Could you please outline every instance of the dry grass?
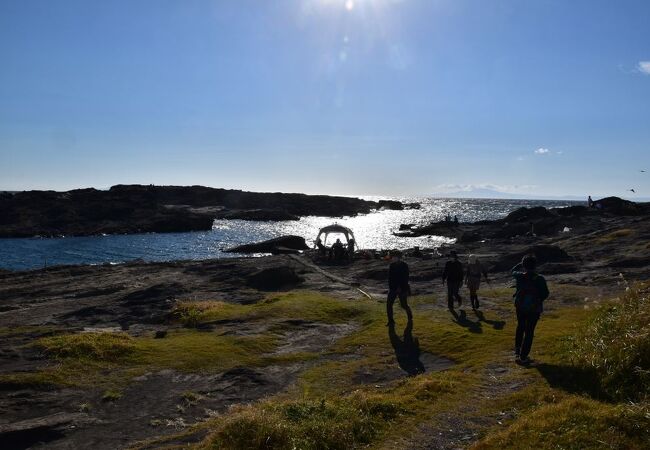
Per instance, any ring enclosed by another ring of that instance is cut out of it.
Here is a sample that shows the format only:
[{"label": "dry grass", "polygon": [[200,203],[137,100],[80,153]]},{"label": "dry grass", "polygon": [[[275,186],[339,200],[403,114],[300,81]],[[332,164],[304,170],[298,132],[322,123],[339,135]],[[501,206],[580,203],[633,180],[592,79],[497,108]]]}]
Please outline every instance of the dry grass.
[{"label": "dry grass", "polygon": [[603,392],[611,398],[622,400],[641,400],[650,397],[650,297],[647,292],[647,284],[627,286],[625,293],[620,301],[600,308],[584,329],[571,340],[573,363],[588,370],[593,370]]},{"label": "dry grass", "polygon": [[606,404],[582,397],[571,396],[558,402],[542,406],[527,414],[523,415],[504,430],[493,434],[472,447],[473,450],[532,449],[647,449],[650,441],[650,411],[647,406],[614,405]]}]

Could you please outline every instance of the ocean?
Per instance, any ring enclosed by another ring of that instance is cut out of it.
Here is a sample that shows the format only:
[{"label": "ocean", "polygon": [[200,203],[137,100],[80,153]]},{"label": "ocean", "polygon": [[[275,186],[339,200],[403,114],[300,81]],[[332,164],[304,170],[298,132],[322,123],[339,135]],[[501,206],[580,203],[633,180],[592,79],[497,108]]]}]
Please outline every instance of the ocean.
[{"label": "ocean", "polygon": [[[360,249],[402,249],[417,246],[424,248],[438,247],[452,241],[447,238],[436,236],[409,238],[393,236],[393,232],[398,231],[400,224],[423,224],[443,219],[447,213],[458,216],[461,223],[501,218],[519,207],[564,207],[581,203],[570,201],[465,199],[447,199],[410,197],[396,199],[406,203],[418,202],[423,206],[419,209],[411,209],[400,211],[385,210],[357,216],[338,218],[307,216],[298,221],[268,222],[256,222],[237,220],[217,220],[210,231],[177,233],[117,235],[82,237],[0,239],[0,268],[12,270],[27,270],[56,265],[101,264],[116,264],[135,260],[152,261],[195,260],[241,256],[223,251],[237,245],[259,241],[290,234],[303,236],[311,246],[320,228],[333,223],[344,225],[352,229]],[[363,197],[372,200],[380,199],[373,197]]]}]

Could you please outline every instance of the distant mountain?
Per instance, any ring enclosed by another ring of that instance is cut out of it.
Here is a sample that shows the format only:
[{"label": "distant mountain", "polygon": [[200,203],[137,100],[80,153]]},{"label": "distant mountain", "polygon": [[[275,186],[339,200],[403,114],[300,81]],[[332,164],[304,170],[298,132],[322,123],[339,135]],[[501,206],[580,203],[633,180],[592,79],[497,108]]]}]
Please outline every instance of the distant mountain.
[{"label": "distant mountain", "polygon": [[568,195],[566,196],[546,196],[523,194],[510,193],[484,188],[473,188],[475,189],[454,192],[433,194],[432,197],[445,198],[471,198],[494,199],[536,200],[558,200],[581,201],[586,201],[586,196],[581,197]]},{"label": "distant mountain", "polygon": [[[522,194],[509,193],[486,188],[474,188],[474,189],[445,193],[440,193],[432,194],[431,197],[440,198],[460,198],[467,199],[471,198],[488,199],[532,200],[577,201],[586,201],[587,196],[577,196],[573,195],[559,196],[550,196]],[[624,199],[636,202],[650,202],[650,197],[632,197],[621,195],[610,194],[606,195],[591,195],[594,200],[614,195]]]}]

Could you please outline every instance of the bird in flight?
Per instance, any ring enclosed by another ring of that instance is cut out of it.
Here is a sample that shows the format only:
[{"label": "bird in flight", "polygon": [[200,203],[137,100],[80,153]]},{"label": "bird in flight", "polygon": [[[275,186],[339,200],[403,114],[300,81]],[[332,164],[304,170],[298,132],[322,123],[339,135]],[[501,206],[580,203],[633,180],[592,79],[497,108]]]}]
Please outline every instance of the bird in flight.
[{"label": "bird in flight", "polygon": [[647,171],[645,170],[640,170],[640,172],[644,173]]},{"label": "bird in flight", "polygon": [[635,190],[633,189],[630,189],[628,190],[632,192],[635,193]]}]

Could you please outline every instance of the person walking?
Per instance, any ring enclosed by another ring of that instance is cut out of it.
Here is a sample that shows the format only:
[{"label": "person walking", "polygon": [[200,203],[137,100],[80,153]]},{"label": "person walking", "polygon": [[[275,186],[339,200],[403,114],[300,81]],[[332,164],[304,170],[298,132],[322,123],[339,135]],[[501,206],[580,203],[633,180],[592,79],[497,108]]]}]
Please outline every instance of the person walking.
[{"label": "person walking", "polygon": [[514,296],[517,319],[517,326],[515,336],[515,354],[517,362],[521,364],[527,364],[530,362],[529,355],[532,345],[536,325],[543,310],[543,301],[549,297],[549,291],[544,277],[536,272],[536,258],[532,255],[528,255],[523,258],[521,262],[512,269],[512,275],[516,282],[516,290]]},{"label": "person walking", "polygon": [[401,258],[401,252],[397,251],[392,254],[393,260],[389,267],[388,280],[389,287],[387,301],[387,315],[388,321],[387,326],[391,326],[395,324],[393,316],[393,306],[396,298],[399,298],[400,306],[406,311],[408,322],[412,321],[412,312],[407,302],[408,295],[410,294],[409,275],[409,267]]},{"label": "person walking", "polygon": [[446,262],[442,277],[443,285],[447,284],[448,302],[448,308],[453,311],[454,307],[453,302],[457,299],[459,307],[462,303],[462,299],[459,293],[459,290],[463,283],[464,271],[462,263],[458,259],[457,252],[452,250],[450,253],[452,259]]},{"label": "person walking", "polygon": [[472,309],[477,310],[480,306],[478,296],[478,291],[481,281],[481,275],[483,275],[485,281],[489,283],[487,272],[478,259],[476,255],[470,254],[468,259],[468,263],[466,271],[466,284],[470,293],[470,297]]}]

